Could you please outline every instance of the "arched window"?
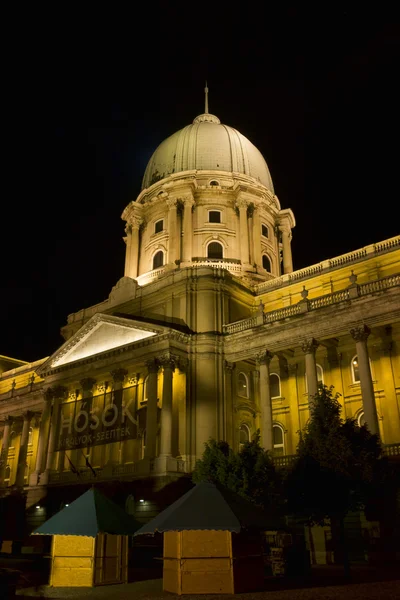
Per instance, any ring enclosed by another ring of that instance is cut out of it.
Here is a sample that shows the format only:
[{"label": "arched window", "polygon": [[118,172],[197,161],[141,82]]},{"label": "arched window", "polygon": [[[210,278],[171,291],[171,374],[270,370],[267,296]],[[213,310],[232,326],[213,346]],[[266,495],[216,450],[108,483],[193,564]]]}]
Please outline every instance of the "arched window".
[{"label": "arched window", "polygon": [[223,257],[223,246],[218,242],[212,242],[208,245],[207,250],[207,257],[211,259],[222,259]]},{"label": "arched window", "polygon": [[264,254],[262,257],[262,265],[264,269],[268,272],[270,272],[272,271],[271,266],[271,262],[268,256]]},{"label": "arched window", "polygon": [[239,433],[239,451],[243,448],[244,444],[250,442],[250,432],[249,428],[246,424],[242,423],[240,426]]},{"label": "arched window", "polygon": [[278,424],[273,424],[273,440],[274,456],[280,456],[285,454],[284,441],[284,431],[282,426]]},{"label": "arched window", "polygon": [[240,372],[238,376],[238,383],[237,381],[238,389],[238,395],[242,397],[247,398],[249,397],[249,392],[248,379],[246,374],[242,372]]},{"label": "arched window", "polygon": [[33,441],[33,431],[32,427],[29,428],[28,439],[28,445],[32,445]]},{"label": "arched window", "polygon": [[216,186],[220,186],[220,184],[217,180],[214,180],[210,181],[209,185],[214,187]]},{"label": "arched window", "polygon": [[162,267],[164,263],[164,255],[162,251],[161,250],[157,252],[156,253],[153,257],[153,270]]},{"label": "arched window", "polygon": [[280,379],[278,375],[274,373],[270,373],[270,390],[271,398],[276,398],[281,396],[281,392]]},{"label": "arched window", "polygon": [[164,228],[164,221],[165,220],[161,219],[155,222],[155,229],[154,227],[155,234],[162,232]]},{"label": "arched window", "polygon": [[361,412],[360,412],[357,418],[357,423],[359,427],[361,427],[366,424],[365,416],[363,411]]},{"label": "arched window", "polygon": [[263,224],[261,226],[261,230],[262,236],[268,238],[269,236],[269,230],[267,225]]},{"label": "arched window", "polygon": [[147,401],[148,397],[148,375],[147,375],[144,380],[143,389],[143,401]]},{"label": "arched window", "polygon": [[359,383],[360,381],[359,371],[358,356],[356,355],[352,358],[351,363],[351,367],[352,379],[353,383]]},{"label": "arched window", "polygon": [[210,223],[221,223],[221,211],[217,210],[209,210],[208,213],[208,219]]},{"label": "arched window", "polygon": [[7,465],[5,471],[4,481],[9,481],[11,476],[11,469],[10,465]]},{"label": "arched window", "polygon": [[[323,369],[321,365],[317,364],[316,363],[317,380],[318,384],[324,384],[324,380]],[[308,391],[307,374],[305,374],[305,386],[306,392]]]}]

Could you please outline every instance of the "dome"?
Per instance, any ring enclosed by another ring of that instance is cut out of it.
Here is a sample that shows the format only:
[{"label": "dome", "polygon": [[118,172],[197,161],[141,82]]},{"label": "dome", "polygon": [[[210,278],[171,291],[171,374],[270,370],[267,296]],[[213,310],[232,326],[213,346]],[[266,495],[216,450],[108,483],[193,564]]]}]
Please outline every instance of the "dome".
[{"label": "dome", "polygon": [[192,124],[187,126],[170,136],[160,144],[153,154],[147,166],[142,183],[142,190],[171,174],[191,170],[209,170],[241,173],[253,178],[265,186],[273,193],[273,184],[267,164],[259,150],[244,136],[234,128],[222,124],[216,115],[205,113],[195,118]]}]

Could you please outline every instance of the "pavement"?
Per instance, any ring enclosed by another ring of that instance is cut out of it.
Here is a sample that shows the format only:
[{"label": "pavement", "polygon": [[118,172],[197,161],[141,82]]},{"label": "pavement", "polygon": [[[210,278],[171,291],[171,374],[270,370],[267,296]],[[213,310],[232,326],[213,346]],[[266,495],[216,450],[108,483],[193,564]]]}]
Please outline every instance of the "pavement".
[{"label": "pavement", "polygon": [[[265,591],[232,595],[227,594],[203,595],[190,595],[191,600],[225,600],[242,598],[246,600],[338,600],[400,600],[400,565],[396,565],[386,568],[377,568],[364,565],[352,567],[351,579],[345,577],[341,568],[333,566],[325,567],[313,567],[311,575],[302,579],[296,579],[270,578],[265,581]],[[17,591],[17,600],[30,600],[34,597],[44,597],[62,600],[161,600],[167,598],[171,599],[174,595],[162,590],[162,579],[151,579],[127,584],[104,586],[93,588],[51,588],[47,586],[39,586],[32,588],[22,588]]]}]

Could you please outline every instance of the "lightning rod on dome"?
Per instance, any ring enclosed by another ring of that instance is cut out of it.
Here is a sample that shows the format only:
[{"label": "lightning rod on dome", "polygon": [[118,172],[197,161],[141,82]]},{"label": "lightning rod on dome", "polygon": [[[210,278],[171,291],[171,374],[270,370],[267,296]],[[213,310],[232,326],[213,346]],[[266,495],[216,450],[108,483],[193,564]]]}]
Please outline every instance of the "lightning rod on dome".
[{"label": "lightning rod on dome", "polygon": [[205,83],[204,93],[205,91],[205,112],[207,115],[209,111],[208,108],[208,92],[209,90],[207,86],[207,80]]}]

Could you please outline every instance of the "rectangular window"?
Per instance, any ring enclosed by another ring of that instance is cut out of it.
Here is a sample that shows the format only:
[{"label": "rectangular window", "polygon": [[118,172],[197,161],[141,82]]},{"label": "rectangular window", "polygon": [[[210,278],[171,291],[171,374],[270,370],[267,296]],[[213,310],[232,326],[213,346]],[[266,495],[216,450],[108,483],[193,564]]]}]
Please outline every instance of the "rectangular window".
[{"label": "rectangular window", "polygon": [[219,211],[210,210],[208,214],[209,214],[209,222],[212,223],[221,223],[221,212]]},{"label": "rectangular window", "polygon": [[155,223],[155,232],[156,234],[162,232],[163,230],[163,220],[161,219]]},{"label": "rectangular window", "polygon": [[269,236],[269,232],[268,227],[264,224],[262,224],[262,236],[266,237],[267,239]]}]

